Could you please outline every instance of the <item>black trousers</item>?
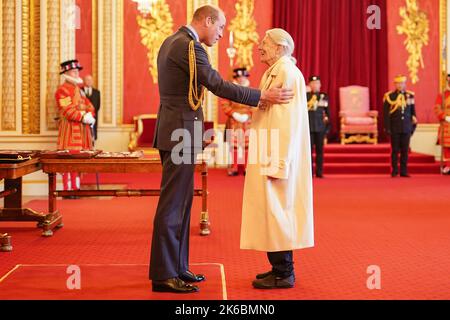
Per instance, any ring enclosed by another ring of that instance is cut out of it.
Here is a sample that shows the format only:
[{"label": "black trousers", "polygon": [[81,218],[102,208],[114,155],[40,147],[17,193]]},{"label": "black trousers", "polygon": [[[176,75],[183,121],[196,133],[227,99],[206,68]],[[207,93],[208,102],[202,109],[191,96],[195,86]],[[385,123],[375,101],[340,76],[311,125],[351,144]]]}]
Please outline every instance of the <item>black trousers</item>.
[{"label": "black trousers", "polygon": [[400,152],[400,174],[404,175],[408,174],[407,166],[408,160],[411,133],[391,133],[391,159],[392,173],[398,174],[398,155]]},{"label": "black trousers", "polygon": [[294,274],[293,259],[293,251],[281,251],[279,252],[267,252],[268,259],[272,267],[272,272],[277,276],[284,278]]},{"label": "black trousers", "polygon": [[311,150],[311,155],[313,154],[314,146],[315,146],[316,159],[315,164],[316,162],[316,175],[322,175],[323,173],[323,168],[324,148],[324,144],[325,132],[310,132]]},{"label": "black trousers", "polygon": [[150,279],[155,280],[164,280],[176,277],[188,270],[189,254],[189,242],[190,216],[193,198],[194,182],[194,173],[195,163],[191,161],[192,164],[174,164],[172,160],[170,151],[160,151],[161,160],[163,168],[161,184],[161,192],[154,221],[150,263]]}]

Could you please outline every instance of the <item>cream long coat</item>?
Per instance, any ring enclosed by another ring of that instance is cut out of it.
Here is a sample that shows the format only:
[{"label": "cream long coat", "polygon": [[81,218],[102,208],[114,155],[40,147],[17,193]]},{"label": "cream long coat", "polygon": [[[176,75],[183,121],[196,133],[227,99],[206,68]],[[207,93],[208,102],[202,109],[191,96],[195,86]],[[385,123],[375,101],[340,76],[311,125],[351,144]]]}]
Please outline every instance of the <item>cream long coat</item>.
[{"label": "cream long coat", "polygon": [[[302,74],[289,57],[282,57],[266,71],[262,78],[260,88],[264,89],[281,86],[285,88],[292,88],[296,94],[290,104],[282,105],[273,105],[264,110],[259,109],[254,113],[250,136],[249,155],[244,188],[240,249],[251,249],[268,252],[285,251],[310,247],[314,246],[312,177],[309,126],[307,106],[305,81]],[[277,147],[277,134],[279,142]]]}]

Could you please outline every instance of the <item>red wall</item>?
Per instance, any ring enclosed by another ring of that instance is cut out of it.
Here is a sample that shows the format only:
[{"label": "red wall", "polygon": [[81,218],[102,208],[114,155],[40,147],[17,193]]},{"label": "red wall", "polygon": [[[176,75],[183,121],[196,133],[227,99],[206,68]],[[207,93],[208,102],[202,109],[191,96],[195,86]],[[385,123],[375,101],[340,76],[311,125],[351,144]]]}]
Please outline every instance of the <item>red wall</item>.
[{"label": "red wall", "polygon": [[[423,48],[423,55],[425,68],[420,70],[418,76],[420,81],[414,85],[411,84],[410,79],[408,79],[407,89],[415,92],[416,98],[416,112],[420,123],[428,123],[437,122],[433,110],[434,101],[439,91],[439,75],[440,71],[439,60],[440,56],[439,49],[439,0],[419,0],[419,7],[428,14],[430,31],[429,34],[429,45]],[[398,35],[395,27],[401,23],[401,18],[399,14],[399,8],[406,5],[404,0],[387,0],[388,24],[389,77],[391,84],[391,91],[394,87],[392,79],[398,74],[410,75],[406,63],[408,58],[408,54],[403,43],[405,39],[405,35]]]},{"label": "red wall", "polygon": [[80,62],[83,67],[83,69],[80,74],[83,76],[92,73],[92,0],[76,0],[76,4],[80,9],[80,28],[76,30],[76,57]]},{"label": "red wall", "polygon": [[[141,43],[141,38],[136,18],[138,13],[137,8],[137,4],[130,0],[126,0],[124,10],[124,23],[125,27],[124,42],[124,112],[123,116],[124,123],[131,123],[134,115],[145,113],[157,113],[159,101],[159,96],[157,84],[154,84],[148,67],[147,50]],[[172,0],[167,0],[173,19],[173,31],[175,32],[181,26],[186,24],[186,18],[187,14],[186,1]]]}]

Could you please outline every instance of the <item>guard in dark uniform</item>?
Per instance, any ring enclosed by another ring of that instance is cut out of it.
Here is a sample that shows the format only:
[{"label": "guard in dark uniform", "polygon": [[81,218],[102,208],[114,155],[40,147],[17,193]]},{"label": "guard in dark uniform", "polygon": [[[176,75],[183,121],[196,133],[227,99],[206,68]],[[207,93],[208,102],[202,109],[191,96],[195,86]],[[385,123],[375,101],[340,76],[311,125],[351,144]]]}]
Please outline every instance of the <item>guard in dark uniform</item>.
[{"label": "guard in dark uniform", "polygon": [[324,147],[324,140],[329,130],[330,119],[329,102],[328,94],[320,91],[321,87],[320,76],[311,76],[309,79],[309,86],[312,90],[307,93],[309,122],[310,128],[311,154],[313,151],[315,146],[316,160],[316,177],[323,178],[323,169]]},{"label": "guard in dark uniform", "polygon": [[391,147],[392,177],[396,177],[399,173],[398,168],[398,155],[400,152],[400,177],[410,177],[407,170],[408,156],[411,136],[417,123],[415,108],[414,93],[406,90],[406,86],[407,76],[400,75],[394,78],[394,82],[397,90],[387,92],[384,97],[384,122],[386,133],[390,135]]}]

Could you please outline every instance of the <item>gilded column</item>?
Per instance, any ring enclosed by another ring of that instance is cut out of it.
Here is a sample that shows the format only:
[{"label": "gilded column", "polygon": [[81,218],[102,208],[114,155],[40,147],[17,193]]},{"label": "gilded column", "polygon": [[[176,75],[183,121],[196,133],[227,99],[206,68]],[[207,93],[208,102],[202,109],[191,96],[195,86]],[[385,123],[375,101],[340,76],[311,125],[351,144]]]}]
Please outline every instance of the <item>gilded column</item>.
[{"label": "gilded column", "polygon": [[1,120],[0,129],[3,131],[16,131],[16,71],[15,67],[16,51],[16,32],[15,25],[16,21],[15,17],[16,13],[16,0],[2,0],[1,13],[2,18],[1,27],[2,31],[1,40],[1,86],[0,90],[1,104],[1,114],[0,118]]},{"label": "gilded column", "polygon": [[113,74],[115,77],[114,81],[115,93],[115,102],[116,124],[122,124],[123,120],[123,74],[124,76],[123,67],[123,60],[124,24],[124,0],[116,0],[116,7],[115,14],[116,12],[114,27],[115,25],[115,43],[113,47],[115,50],[114,54],[115,54],[113,66],[115,67]]},{"label": "gilded column", "polygon": [[122,122],[123,102],[123,28],[124,0],[98,0],[98,83],[102,96],[102,109],[100,117],[100,124],[108,126],[114,126]]},{"label": "gilded column", "polygon": [[[440,0],[440,14],[439,12],[440,18],[440,22],[439,26],[440,34],[440,39],[439,43],[440,51],[440,76],[440,89],[445,89],[447,81],[446,82],[447,74],[449,71],[447,61],[448,52],[449,48],[448,49],[449,38],[447,27],[448,20],[447,13],[447,0]],[[445,45],[445,50],[443,49]]]},{"label": "gilded column", "polygon": [[39,134],[40,130],[40,0],[26,0],[22,2],[22,134]]},{"label": "gilded column", "polygon": [[112,74],[111,70],[112,66],[112,40],[112,26],[113,4],[113,0],[98,0],[99,10],[99,47],[98,58],[99,86],[102,96],[102,115],[100,119],[100,124],[113,125],[113,104],[112,95],[113,97]]},{"label": "gilded column", "polygon": [[98,82],[98,1],[96,0],[92,0],[92,76],[94,80],[94,83],[97,84]]},{"label": "gilded column", "polygon": [[60,61],[60,35],[61,31],[60,24],[61,26],[60,17],[60,0],[47,0],[47,6],[46,10],[47,15],[46,28],[47,37],[46,46],[47,55],[46,56],[46,83],[45,87],[46,97],[46,111],[45,118],[47,130],[57,130],[57,123],[54,119],[59,116],[54,95],[60,83],[59,67]]}]

